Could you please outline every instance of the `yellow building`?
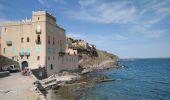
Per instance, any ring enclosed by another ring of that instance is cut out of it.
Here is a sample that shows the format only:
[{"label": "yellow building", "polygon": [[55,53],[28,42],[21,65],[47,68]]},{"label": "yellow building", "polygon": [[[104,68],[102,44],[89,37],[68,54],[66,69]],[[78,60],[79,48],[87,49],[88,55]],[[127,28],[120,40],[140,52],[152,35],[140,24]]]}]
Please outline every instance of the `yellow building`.
[{"label": "yellow building", "polygon": [[[18,62],[21,69],[23,69],[27,67],[33,70],[35,69],[35,70],[43,68],[45,72],[42,72],[48,75],[46,76],[49,76],[53,74],[62,70],[69,70],[77,68],[78,60],[78,56],[76,55],[68,55],[64,52],[66,52],[66,39],[65,30],[57,25],[56,22],[56,18],[50,14],[45,11],[38,11],[36,12],[32,12],[32,19],[28,20],[28,19],[20,21],[14,22],[5,22],[1,24],[2,31],[1,32],[1,53],[3,56]],[[39,73],[38,71],[35,73]]]}]

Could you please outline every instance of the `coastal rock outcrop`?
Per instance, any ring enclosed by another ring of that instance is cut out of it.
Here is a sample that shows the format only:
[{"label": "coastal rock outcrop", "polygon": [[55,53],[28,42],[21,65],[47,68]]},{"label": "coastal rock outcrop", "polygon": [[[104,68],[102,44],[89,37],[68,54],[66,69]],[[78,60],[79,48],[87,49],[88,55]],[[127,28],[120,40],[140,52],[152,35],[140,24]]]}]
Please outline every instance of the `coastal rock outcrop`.
[{"label": "coastal rock outcrop", "polygon": [[91,72],[97,70],[104,69],[113,68],[117,68],[118,66],[118,60],[119,60],[118,56],[115,55],[107,52],[105,51],[97,50],[97,56],[91,56],[83,54],[82,54],[80,58],[81,58],[79,62],[79,67],[85,70],[82,71],[83,75],[85,73]]}]

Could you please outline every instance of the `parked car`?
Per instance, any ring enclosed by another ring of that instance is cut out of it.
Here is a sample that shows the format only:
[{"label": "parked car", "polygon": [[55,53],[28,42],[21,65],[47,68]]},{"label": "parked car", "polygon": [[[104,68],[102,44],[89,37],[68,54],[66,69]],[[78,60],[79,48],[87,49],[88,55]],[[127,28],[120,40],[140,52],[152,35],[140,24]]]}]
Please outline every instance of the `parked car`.
[{"label": "parked car", "polygon": [[20,70],[20,68],[15,65],[10,65],[8,69],[8,71],[13,72],[19,72]]},{"label": "parked car", "polygon": [[4,65],[6,66],[2,66],[1,69],[3,71],[8,71],[10,65]]}]

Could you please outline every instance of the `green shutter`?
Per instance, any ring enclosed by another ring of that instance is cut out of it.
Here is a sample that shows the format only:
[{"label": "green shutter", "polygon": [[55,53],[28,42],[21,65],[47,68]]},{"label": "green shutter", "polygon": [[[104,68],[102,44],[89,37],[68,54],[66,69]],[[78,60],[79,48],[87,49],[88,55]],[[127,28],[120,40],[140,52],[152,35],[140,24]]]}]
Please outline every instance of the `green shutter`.
[{"label": "green shutter", "polygon": [[54,46],[53,51],[54,54],[56,52],[56,48]]},{"label": "green shutter", "polygon": [[36,32],[41,32],[41,30],[40,25],[37,25],[36,30]]},{"label": "green shutter", "polygon": [[16,49],[14,48],[12,48],[12,54],[15,54],[16,53]]},{"label": "green shutter", "polygon": [[48,53],[52,52],[51,51],[50,47],[48,47]]},{"label": "green shutter", "polygon": [[60,48],[60,52],[62,52],[62,48]]},{"label": "green shutter", "polygon": [[41,47],[36,47],[36,50],[35,48],[36,53],[40,53],[41,51]]}]

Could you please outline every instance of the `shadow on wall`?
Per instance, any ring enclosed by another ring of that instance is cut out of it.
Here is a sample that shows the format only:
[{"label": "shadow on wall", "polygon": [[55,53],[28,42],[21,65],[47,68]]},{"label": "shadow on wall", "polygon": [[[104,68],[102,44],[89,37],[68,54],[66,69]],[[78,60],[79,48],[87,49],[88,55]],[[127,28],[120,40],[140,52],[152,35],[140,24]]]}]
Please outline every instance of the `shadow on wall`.
[{"label": "shadow on wall", "polygon": [[4,56],[0,55],[0,71],[2,71],[2,67],[8,65],[17,65],[15,66],[19,67],[19,63],[16,61],[14,61],[14,60]]}]

